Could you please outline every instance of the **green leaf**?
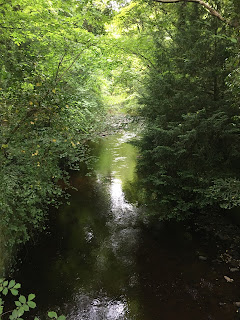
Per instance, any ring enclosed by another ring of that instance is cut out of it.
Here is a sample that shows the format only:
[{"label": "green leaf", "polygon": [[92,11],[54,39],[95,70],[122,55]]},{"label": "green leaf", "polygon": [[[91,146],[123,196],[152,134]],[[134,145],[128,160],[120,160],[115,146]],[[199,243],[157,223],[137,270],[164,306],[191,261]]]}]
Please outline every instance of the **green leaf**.
[{"label": "green leaf", "polygon": [[57,320],[57,313],[52,311],[50,312],[48,312],[48,316],[51,318],[56,318]]},{"label": "green leaf", "polygon": [[36,307],[36,303],[32,301],[28,301],[27,303],[30,308],[35,308]]},{"label": "green leaf", "polygon": [[232,41],[230,42],[237,43],[238,41],[238,40],[234,38],[229,39]]},{"label": "green leaf", "polygon": [[17,301],[15,301],[15,305],[19,307],[22,305],[21,302]]},{"label": "green leaf", "polygon": [[24,313],[25,311],[23,307],[20,307],[17,311],[18,317],[21,317]]},{"label": "green leaf", "polygon": [[62,315],[58,317],[57,320],[65,320],[67,318],[63,315]]},{"label": "green leaf", "polygon": [[2,290],[3,295],[5,295],[6,296],[8,292],[8,288],[4,288],[3,292]]},{"label": "green leaf", "polygon": [[19,292],[17,291],[19,290],[14,289],[10,289],[10,290],[12,294],[12,295],[17,296]]},{"label": "green leaf", "polygon": [[18,317],[18,313],[16,309],[14,310],[13,311],[11,317],[12,315],[12,319],[16,319]]},{"label": "green leaf", "polygon": [[24,304],[26,303],[26,299],[25,296],[21,295],[19,298],[19,301]]},{"label": "green leaf", "polygon": [[24,305],[23,306],[24,311],[29,311],[29,306],[26,304]]},{"label": "green leaf", "polygon": [[35,294],[29,294],[28,297],[28,301],[33,300],[35,298]]},{"label": "green leaf", "polygon": [[8,284],[8,281],[7,280],[3,282],[3,286],[5,286],[5,288]]},{"label": "green leaf", "polygon": [[16,283],[15,280],[11,280],[8,286],[9,289],[13,287]]},{"label": "green leaf", "polygon": [[14,287],[14,289],[18,289],[21,288],[21,284],[19,283],[17,283]]}]

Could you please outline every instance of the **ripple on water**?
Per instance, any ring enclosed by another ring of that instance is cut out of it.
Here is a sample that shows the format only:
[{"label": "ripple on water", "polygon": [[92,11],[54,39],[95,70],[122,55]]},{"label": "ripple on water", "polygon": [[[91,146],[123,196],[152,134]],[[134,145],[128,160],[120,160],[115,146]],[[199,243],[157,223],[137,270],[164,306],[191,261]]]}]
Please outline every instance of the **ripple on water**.
[{"label": "ripple on water", "polygon": [[112,299],[106,296],[101,297],[102,293],[99,293],[97,298],[94,298],[89,295],[83,293],[79,293],[75,298],[75,308],[71,312],[68,317],[69,320],[124,320],[130,318],[126,318],[128,313],[129,313],[128,308],[127,302],[124,298],[121,300],[116,299]]}]

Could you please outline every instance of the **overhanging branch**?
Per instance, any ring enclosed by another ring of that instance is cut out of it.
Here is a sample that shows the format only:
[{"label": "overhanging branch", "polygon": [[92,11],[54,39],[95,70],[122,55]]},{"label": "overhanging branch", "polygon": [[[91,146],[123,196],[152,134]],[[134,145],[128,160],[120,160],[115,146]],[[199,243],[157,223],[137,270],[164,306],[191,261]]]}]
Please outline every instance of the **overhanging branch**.
[{"label": "overhanging branch", "polygon": [[153,0],[153,1],[161,3],[177,3],[181,2],[186,3],[196,3],[202,6],[213,16],[214,16],[220,20],[235,28],[238,28],[238,24],[232,22],[223,17],[220,13],[211,6],[208,3],[201,0]]}]

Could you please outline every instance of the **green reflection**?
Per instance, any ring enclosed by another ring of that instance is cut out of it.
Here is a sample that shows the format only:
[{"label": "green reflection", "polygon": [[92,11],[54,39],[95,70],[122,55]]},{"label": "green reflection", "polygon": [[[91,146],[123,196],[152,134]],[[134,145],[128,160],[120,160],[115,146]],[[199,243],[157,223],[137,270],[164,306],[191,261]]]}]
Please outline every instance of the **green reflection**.
[{"label": "green reflection", "polygon": [[[98,299],[112,303],[126,306],[126,320],[141,320],[140,307],[137,302],[138,290],[138,277],[132,278],[137,274],[135,254],[138,240],[138,232],[134,225],[135,209],[125,199],[122,188],[135,178],[136,147],[126,142],[131,138],[131,134],[123,133],[102,139],[96,149],[99,159],[96,164],[96,177],[83,177],[77,173],[71,180],[73,185],[79,191],[72,191],[70,206],[64,205],[59,209],[54,222],[52,233],[40,250],[35,248],[30,255],[35,262],[24,267],[24,278],[28,279],[31,286],[36,283],[42,294],[41,309],[42,314],[49,308],[53,309],[60,308],[62,313],[66,315],[68,320],[75,319],[70,316],[73,309],[77,314],[86,308],[91,307],[91,299]],[[89,299],[88,305],[81,305],[81,297],[85,301]],[[102,312],[108,312],[103,306]],[[103,314],[98,317],[103,320]],[[62,306],[58,305],[61,300]],[[114,189],[116,194],[112,195]]]},{"label": "green reflection", "polygon": [[[126,184],[134,179],[135,174],[136,148],[127,142],[129,135],[118,134],[106,138],[100,141],[98,152],[99,152],[99,159],[96,165],[96,173],[100,178],[97,183],[94,179],[78,177],[74,178],[79,191],[72,194],[71,199],[71,206],[64,206],[61,208],[57,224],[59,234],[64,234],[64,251],[60,257],[56,258],[55,263],[49,271],[51,279],[51,273],[59,272],[64,275],[64,279],[68,278],[68,284],[71,284],[71,279],[72,275],[78,275],[78,285],[85,288],[97,290],[104,285],[105,289],[111,294],[117,294],[121,288],[124,288],[129,279],[129,272],[120,258],[113,253],[111,234],[113,231],[109,226],[109,213],[111,209],[111,196],[109,193],[109,186],[112,178],[116,178],[122,181],[122,185]],[[76,283],[72,283],[74,288]]]},{"label": "green reflection", "polygon": [[135,176],[135,171],[137,151],[136,147],[127,142],[134,136],[126,132],[125,135],[119,134],[114,135],[104,138],[101,144],[102,151],[99,156],[99,160],[96,166],[96,172],[102,176],[118,178],[122,181],[122,185],[124,188],[125,183],[134,180]]}]

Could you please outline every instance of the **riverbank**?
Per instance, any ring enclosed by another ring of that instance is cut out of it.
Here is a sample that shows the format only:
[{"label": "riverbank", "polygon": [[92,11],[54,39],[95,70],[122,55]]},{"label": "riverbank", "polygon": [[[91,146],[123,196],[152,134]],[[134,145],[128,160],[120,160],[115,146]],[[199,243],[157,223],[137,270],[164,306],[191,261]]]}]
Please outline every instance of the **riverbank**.
[{"label": "riverbank", "polygon": [[240,294],[236,295],[240,286],[240,229],[238,225],[232,221],[231,217],[229,212],[220,212],[222,213],[211,212],[211,214],[208,213],[199,215],[195,217],[190,221],[185,221],[185,226],[198,237],[200,238],[203,246],[202,252],[198,252],[198,258],[204,262],[208,261],[212,265],[212,269],[216,271],[217,276],[216,281],[224,286],[227,293],[227,296],[219,302],[219,307],[224,310],[231,309],[237,311],[240,306]]},{"label": "riverbank", "polygon": [[212,258],[219,264],[224,264],[231,274],[237,275],[239,278],[240,264],[240,227],[235,223],[232,220],[229,212],[221,213],[211,212],[211,214],[208,213],[199,215],[191,220],[185,221],[185,225],[191,230],[200,236],[205,244],[206,248],[210,247],[214,247],[215,254]]}]

